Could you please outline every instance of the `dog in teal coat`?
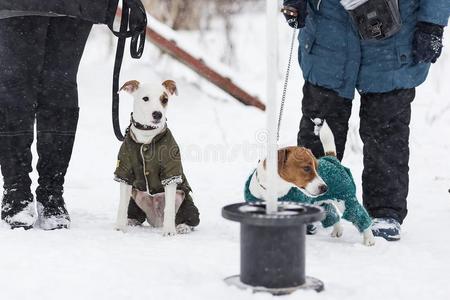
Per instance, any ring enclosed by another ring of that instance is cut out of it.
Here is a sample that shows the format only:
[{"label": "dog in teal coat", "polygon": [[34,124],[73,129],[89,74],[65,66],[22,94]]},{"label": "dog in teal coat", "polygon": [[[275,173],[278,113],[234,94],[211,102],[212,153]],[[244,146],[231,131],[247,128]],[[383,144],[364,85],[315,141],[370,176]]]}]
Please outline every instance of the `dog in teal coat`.
[{"label": "dog in teal coat", "polygon": [[[343,233],[343,228],[341,224],[341,212],[343,219],[351,221],[363,236],[363,243],[368,246],[374,245],[374,239],[371,229],[372,221],[366,210],[359,202],[356,196],[356,187],[350,170],[342,165],[336,157],[336,153],[333,134],[325,121],[322,126],[317,128],[326,154],[326,156],[316,160],[308,149],[300,147],[287,147],[278,151],[278,173],[277,192],[279,201],[288,201],[319,205],[323,207],[326,213],[326,218],[321,222],[325,228],[333,225],[332,237],[340,237]],[[247,202],[259,202],[264,200],[265,190],[265,161],[262,161],[248,179],[245,185],[244,195]],[[309,170],[309,180],[307,175]]]}]

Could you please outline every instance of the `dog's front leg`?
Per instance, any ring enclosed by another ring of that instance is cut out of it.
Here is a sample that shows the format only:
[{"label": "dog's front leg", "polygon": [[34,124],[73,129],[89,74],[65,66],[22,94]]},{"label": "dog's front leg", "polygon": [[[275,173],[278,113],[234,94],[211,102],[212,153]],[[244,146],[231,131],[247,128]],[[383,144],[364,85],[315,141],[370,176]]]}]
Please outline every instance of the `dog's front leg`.
[{"label": "dog's front leg", "polygon": [[128,218],[128,208],[131,195],[132,188],[133,187],[129,185],[121,182],[120,185],[120,200],[117,217],[116,225],[116,229],[125,232],[127,228]]},{"label": "dog's front leg", "polygon": [[176,235],[175,216],[176,218],[176,194],[177,184],[173,183],[165,186],[165,205],[164,210],[163,233],[164,236],[169,236]]},{"label": "dog's front leg", "polygon": [[338,222],[334,224],[332,233],[331,234],[332,237],[340,238],[343,234],[344,229],[340,221],[338,221]]},{"label": "dog's front leg", "polygon": [[363,235],[363,241],[364,245],[368,246],[372,246],[375,245],[375,240],[371,227],[367,228],[369,229],[364,230]]}]

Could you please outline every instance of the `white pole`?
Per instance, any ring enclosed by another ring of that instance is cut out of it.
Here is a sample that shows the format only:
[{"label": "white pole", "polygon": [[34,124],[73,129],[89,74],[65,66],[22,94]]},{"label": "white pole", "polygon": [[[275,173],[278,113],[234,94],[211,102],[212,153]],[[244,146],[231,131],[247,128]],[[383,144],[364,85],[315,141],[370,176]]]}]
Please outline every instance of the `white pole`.
[{"label": "white pole", "polygon": [[266,104],[267,124],[266,122],[268,136],[267,141],[267,169],[266,212],[268,214],[273,214],[277,212],[277,203],[276,186],[277,162],[278,158],[277,151],[278,150],[276,133],[277,129],[277,96],[278,62],[278,15],[279,9],[278,0],[266,0],[266,25],[267,39],[266,43],[267,51],[267,71],[266,78],[267,106]]}]

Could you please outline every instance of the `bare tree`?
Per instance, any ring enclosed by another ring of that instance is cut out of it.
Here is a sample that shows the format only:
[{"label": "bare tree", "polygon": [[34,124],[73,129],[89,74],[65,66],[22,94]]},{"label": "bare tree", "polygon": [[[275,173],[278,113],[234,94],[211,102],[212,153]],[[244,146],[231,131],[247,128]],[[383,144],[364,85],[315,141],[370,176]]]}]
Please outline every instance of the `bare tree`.
[{"label": "bare tree", "polygon": [[230,17],[239,12],[247,5],[251,4],[257,7],[261,7],[261,5],[256,3],[262,2],[255,0],[142,0],[148,12],[160,21],[166,24],[176,30],[201,30],[203,26],[208,26],[209,22],[208,21],[215,17],[221,17],[223,18]]},{"label": "bare tree", "polygon": [[158,20],[166,24],[175,30],[197,30],[200,28],[200,24],[202,11],[202,6],[210,0],[199,0],[195,1],[183,0],[144,0],[143,2],[148,12]]},{"label": "bare tree", "polygon": [[254,0],[241,0],[237,1],[231,0],[142,0],[148,12],[155,18],[169,26],[175,30],[196,30],[203,32],[209,29],[213,20],[220,20],[223,25],[224,35],[226,39],[226,47],[222,56],[222,61],[229,65],[233,62],[235,57],[234,46],[232,37],[233,27],[233,17],[240,12],[247,6],[260,8],[260,1]]}]

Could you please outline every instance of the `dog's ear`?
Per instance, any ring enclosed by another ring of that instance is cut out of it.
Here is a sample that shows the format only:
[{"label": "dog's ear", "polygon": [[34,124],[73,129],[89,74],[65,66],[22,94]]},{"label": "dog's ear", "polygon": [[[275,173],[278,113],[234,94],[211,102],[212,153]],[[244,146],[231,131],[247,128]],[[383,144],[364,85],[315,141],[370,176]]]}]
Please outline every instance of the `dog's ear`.
[{"label": "dog's ear", "polygon": [[310,149],[306,148],[304,148],[304,151],[310,156],[314,163],[314,169],[317,171],[318,164],[317,159],[314,155]]},{"label": "dog's ear", "polygon": [[170,95],[174,95],[178,96],[178,90],[176,84],[176,82],[172,80],[167,80],[162,83],[163,87],[164,86],[166,90]]},{"label": "dog's ear", "polygon": [[290,149],[288,148],[283,148],[285,149],[280,149],[278,152],[278,170],[280,171],[285,165],[287,161],[289,153],[290,153]]},{"label": "dog's ear", "polygon": [[139,88],[140,82],[136,80],[133,80],[126,82],[120,89],[121,92],[123,90],[131,94],[132,93],[134,92]]},{"label": "dog's ear", "polygon": [[312,152],[309,148],[304,148],[307,153],[314,158],[315,158],[314,154]]}]

